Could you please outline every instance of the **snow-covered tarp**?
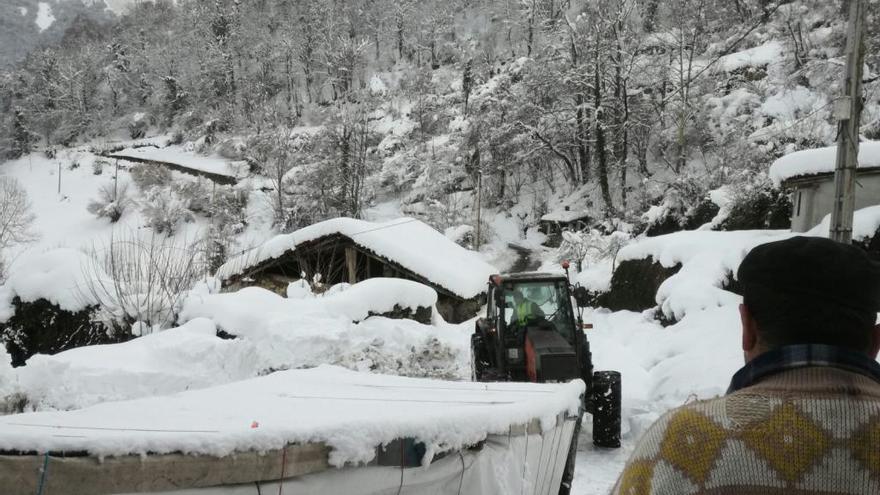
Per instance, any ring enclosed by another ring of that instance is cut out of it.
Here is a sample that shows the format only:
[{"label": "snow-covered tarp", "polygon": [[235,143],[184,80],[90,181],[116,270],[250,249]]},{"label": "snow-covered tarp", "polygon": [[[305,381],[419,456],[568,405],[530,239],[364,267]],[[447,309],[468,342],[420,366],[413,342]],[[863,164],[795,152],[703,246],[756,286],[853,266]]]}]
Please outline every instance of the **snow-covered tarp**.
[{"label": "snow-covered tarp", "polygon": [[513,426],[526,425],[537,419],[545,430],[555,426],[559,413],[577,414],[584,383],[579,381],[563,384],[492,383],[450,382],[360,373],[328,365],[312,369],[286,371],[215,387],[172,395],[103,404],[72,411],[26,413],[0,417],[0,451],[81,452],[97,457],[177,453],[228,456],[240,452],[278,450],[289,444],[325,443],[330,449],[329,461],[334,467],[368,462],[374,458],[377,447],[400,438],[414,438],[426,444],[429,455],[475,445],[490,434],[507,434]]},{"label": "snow-covered tarp", "polygon": [[[834,172],[836,163],[837,146],[804,150],[785,155],[774,162],[770,167],[769,174],[772,181],[778,186],[784,181],[794,177],[805,176]],[[862,141],[859,146],[858,167],[863,168],[880,167],[880,141]]]},{"label": "snow-covered tarp", "polygon": [[128,158],[166,163],[194,171],[223,176],[235,179],[241,178],[242,174],[237,169],[234,164],[219,156],[206,156],[187,151],[183,148],[178,146],[172,146],[161,148],[150,146],[135,148],[128,148],[108,154],[110,157],[124,159]]},{"label": "snow-covered tarp", "polygon": [[349,238],[359,246],[395,263],[436,285],[462,298],[469,299],[483,293],[489,276],[497,271],[494,267],[483,261],[479,254],[461,247],[436,230],[419,220],[406,217],[386,222],[377,223],[343,217],[329,220],[309,226],[289,234],[278,235],[252,250],[233,258],[219,268],[216,275],[222,280],[241,275],[266,261],[277,258],[288,252],[296,250],[299,245],[332,235],[341,235]]}]

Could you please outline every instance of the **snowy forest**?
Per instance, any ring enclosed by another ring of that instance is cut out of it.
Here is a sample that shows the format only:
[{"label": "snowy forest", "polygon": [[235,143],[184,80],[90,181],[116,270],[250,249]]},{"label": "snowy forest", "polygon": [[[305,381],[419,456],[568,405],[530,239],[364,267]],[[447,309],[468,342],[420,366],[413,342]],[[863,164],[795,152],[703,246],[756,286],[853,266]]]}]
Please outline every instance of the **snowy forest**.
[{"label": "snowy forest", "polygon": [[[736,203],[761,204],[764,212],[732,216],[734,227],[784,226],[786,199],[771,191],[765,172],[771,162],[786,152],[833,143],[836,135],[830,105],[840,90],[846,12],[839,4],[820,1],[612,0],[582,2],[566,0],[344,1],[136,1],[128,13],[105,25],[79,16],[59,43],[32,51],[22,63],[0,75],[3,152],[12,159],[37,148],[53,149],[125,132],[133,139],[158,130],[204,151],[244,160],[272,181],[276,190],[275,225],[283,232],[338,215],[359,217],[367,205],[396,196],[439,228],[473,221],[451,193],[474,190],[481,175],[483,206],[506,209],[519,204],[522,223],[531,224],[554,207],[553,200],[574,193],[602,219],[639,224],[651,206],[663,207],[648,220],[667,223],[666,231],[712,219],[718,208],[706,204],[709,192],[725,185],[736,192],[728,207],[736,210]],[[868,49],[864,136],[880,138],[880,109],[876,90],[878,55]],[[869,20],[869,47],[880,37],[876,22]]]}]

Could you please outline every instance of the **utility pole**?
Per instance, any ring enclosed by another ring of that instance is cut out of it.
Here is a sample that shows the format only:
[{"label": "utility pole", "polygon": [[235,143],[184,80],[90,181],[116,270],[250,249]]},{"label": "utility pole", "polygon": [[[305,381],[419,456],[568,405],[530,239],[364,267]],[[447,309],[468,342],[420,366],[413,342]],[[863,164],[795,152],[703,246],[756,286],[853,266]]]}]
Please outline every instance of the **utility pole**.
[{"label": "utility pole", "polygon": [[858,164],[860,119],[862,108],[862,78],[864,54],[864,28],[865,6],[863,0],[849,0],[850,7],[846,49],[846,69],[843,86],[845,94],[836,104],[834,110],[835,116],[838,120],[838,141],[835,172],[835,196],[831,218],[830,237],[836,241],[849,244],[852,239],[852,230],[855,201],[856,172]]},{"label": "utility pole", "polygon": [[481,215],[482,205],[481,201],[482,183],[482,174],[481,170],[477,170],[477,185],[476,208],[476,224],[475,249],[478,250],[480,249],[481,239]]}]

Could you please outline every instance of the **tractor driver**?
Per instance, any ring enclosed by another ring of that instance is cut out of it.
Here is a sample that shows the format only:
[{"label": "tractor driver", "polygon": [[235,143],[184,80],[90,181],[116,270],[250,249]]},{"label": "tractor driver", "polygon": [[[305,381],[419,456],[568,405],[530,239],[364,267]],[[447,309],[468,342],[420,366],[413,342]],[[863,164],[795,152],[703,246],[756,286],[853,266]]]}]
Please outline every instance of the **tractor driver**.
[{"label": "tractor driver", "polygon": [[513,311],[510,326],[518,326],[523,329],[529,321],[533,321],[539,319],[544,318],[544,313],[538,305],[528,297],[524,296],[520,290],[513,291]]}]

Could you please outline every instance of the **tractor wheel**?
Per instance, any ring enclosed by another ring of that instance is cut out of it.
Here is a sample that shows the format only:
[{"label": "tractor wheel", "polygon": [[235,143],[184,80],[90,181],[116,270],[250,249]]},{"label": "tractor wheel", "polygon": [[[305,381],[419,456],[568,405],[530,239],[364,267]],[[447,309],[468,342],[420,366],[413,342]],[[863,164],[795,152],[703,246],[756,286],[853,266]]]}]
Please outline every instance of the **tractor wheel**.
[{"label": "tractor wheel", "polygon": [[621,374],[616,371],[596,371],[593,376],[592,390],[593,422],[593,442],[597,447],[612,448],[619,448],[621,431]]},{"label": "tractor wheel", "polygon": [[482,337],[479,333],[473,333],[471,339],[471,379],[475,382],[485,382],[506,381],[506,377],[501,374],[498,369],[492,366],[488,356],[489,352],[486,347]]},{"label": "tractor wheel", "polygon": [[471,380],[475,382],[484,381],[483,378],[486,363],[483,358],[485,352],[485,348],[481,334],[475,333],[471,337]]}]

